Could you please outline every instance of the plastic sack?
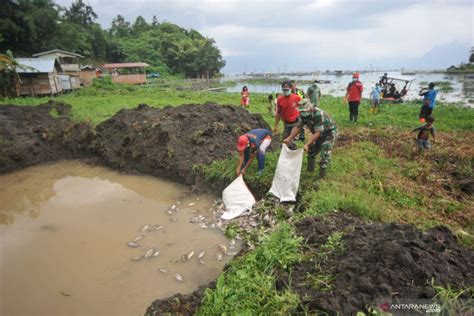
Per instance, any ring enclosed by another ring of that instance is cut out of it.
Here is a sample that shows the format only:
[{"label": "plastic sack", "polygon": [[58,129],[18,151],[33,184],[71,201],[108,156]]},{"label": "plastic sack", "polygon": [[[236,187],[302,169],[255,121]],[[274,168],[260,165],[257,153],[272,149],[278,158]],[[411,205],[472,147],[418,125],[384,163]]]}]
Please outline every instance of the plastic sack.
[{"label": "plastic sack", "polygon": [[244,176],[240,175],[228,186],[223,190],[222,197],[225,206],[226,212],[223,213],[221,217],[222,219],[229,220],[237,217],[241,215],[246,211],[252,209],[252,207],[256,202],[255,198],[248,188],[244,181],[243,177]]},{"label": "plastic sack", "polygon": [[284,144],[283,144],[276,169],[271,188],[269,192],[279,198],[281,202],[296,201],[296,197],[298,190],[304,152],[303,149],[291,150]]}]

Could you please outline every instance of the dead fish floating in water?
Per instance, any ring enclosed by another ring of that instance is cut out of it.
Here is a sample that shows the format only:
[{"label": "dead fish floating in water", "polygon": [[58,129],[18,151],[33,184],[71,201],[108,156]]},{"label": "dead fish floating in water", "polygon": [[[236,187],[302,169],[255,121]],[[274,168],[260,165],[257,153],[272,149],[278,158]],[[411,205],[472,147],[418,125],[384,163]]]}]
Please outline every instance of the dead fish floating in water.
[{"label": "dead fish floating in water", "polygon": [[132,242],[128,242],[127,245],[128,247],[135,248],[140,247],[140,244],[139,244],[135,242],[131,241]]},{"label": "dead fish floating in water", "polygon": [[158,270],[162,273],[167,274],[168,272],[168,270],[163,268],[161,268]]},{"label": "dead fish floating in water", "polygon": [[147,224],[145,225],[141,228],[141,232],[144,232],[148,230],[150,226],[150,225]]},{"label": "dead fish floating in water", "polygon": [[220,253],[216,254],[215,260],[216,259],[218,261],[222,261],[223,257],[221,253]]},{"label": "dead fish floating in water", "polygon": [[175,276],[176,280],[178,280],[180,282],[184,282],[183,279],[182,275],[181,275],[178,273],[176,273]]},{"label": "dead fish floating in water", "polygon": [[227,247],[223,244],[218,244],[218,248],[225,254],[227,253]]},{"label": "dead fish floating in water", "polygon": [[199,259],[200,264],[203,264],[204,266],[205,262],[201,259]]},{"label": "dead fish floating in water", "polygon": [[199,223],[199,227],[205,229],[209,228],[208,227],[205,223]]},{"label": "dead fish floating in water", "polygon": [[172,222],[177,222],[177,219],[175,218],[170,218],[169,220]]},{"label": "dead fish floating in water", "polygon": [[73,295],[66,292],[62,291],[59,293],[64,296],[71,296]]},{"label": "dead fish floating in water", "polygon": [[140,235],[136,237],[131,241],[133,242],[137,242],[144,238],[144,235]]},{"label": "dead fish floating in water", "polygon": [[160,253],[160,251],[158,250],[153,253],[153,257],[157,257]]},{"label": "dead fish floating in water", "polygon": [[205,255],[205,251],[201,251],[198,256],[199,260],[200,259]]},{"label": "dead fish floating in water", "polygon": [[144,256],[145,260],[146,259],[152,256],[154,252],[154,248],[152,248],[148,250]]},{"label": "dead fish floating in water", "polygon": [[185,253],[182,257],[182,261],[185,262],[187,261],[187,256]]},{"label": "dead fish floating in water", "polygon": [[144,257],[140,255],[140,256],[133,257],[131,260],[136,261],[140,260]]},{"label": "dead fish floating in water", "polygon": [[230,252],[226,253],[226,255],[230,256],[234,256],[239,252]]},{"label": "dead fish floating in water", "polygon": [[192,251],[187,255],[187,260],[190,260],[193,256],[195,253],[196,252]]},{"label": "dead fish floating in water", "polygon": [[191,202],[193,203],[189,203],[188,206],[189,207],[193,206],[197,203]]}]

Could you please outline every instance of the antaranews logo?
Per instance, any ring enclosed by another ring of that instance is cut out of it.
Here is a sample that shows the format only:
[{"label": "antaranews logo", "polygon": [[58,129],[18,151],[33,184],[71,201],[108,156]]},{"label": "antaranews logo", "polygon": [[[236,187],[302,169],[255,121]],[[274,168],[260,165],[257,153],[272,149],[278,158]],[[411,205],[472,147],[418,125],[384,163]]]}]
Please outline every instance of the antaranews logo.
[{"label": "antaranews logo", "polygon": [[387,299],[379,300],[377,304],[373,305],[378,307],[380,312],[395,316],[401,315],[405,316],[414,315],[423,315],[438,314],[442,312],[442,306],[439,302],[427,299],[391,299]]}]

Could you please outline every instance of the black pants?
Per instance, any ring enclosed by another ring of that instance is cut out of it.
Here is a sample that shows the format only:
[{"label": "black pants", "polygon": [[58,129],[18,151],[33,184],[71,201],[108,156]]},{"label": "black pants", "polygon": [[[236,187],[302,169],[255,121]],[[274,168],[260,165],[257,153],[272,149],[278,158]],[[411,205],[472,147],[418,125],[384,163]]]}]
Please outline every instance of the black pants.
[{"label": "black pants", "polygon": [[359,106],[360,102],[361,101],[349,101],[350,120],[351,121],[357,121],[358,111]]},{"label": "black pants", "polygon": [[419,116],[420,119],[425,119],[432,114],[432,112],[433,108],[429,108],[429,106],[427,105],[423,105],[421,108]]}]

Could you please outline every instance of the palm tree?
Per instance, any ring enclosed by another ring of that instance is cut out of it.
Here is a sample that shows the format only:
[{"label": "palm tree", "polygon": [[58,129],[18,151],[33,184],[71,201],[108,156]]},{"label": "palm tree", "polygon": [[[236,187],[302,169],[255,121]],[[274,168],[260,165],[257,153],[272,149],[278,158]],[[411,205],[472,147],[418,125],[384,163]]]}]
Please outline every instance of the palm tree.
[{"label": "palm tree", "polygon": [[2,90],[2,96],[19,96],[20,87],[21,83],[20,77],[16,71],[17,67],[28,67],[18,63],[14,58],[12,53],[9,49],[5,54],[0,54],[0,87]]}]

